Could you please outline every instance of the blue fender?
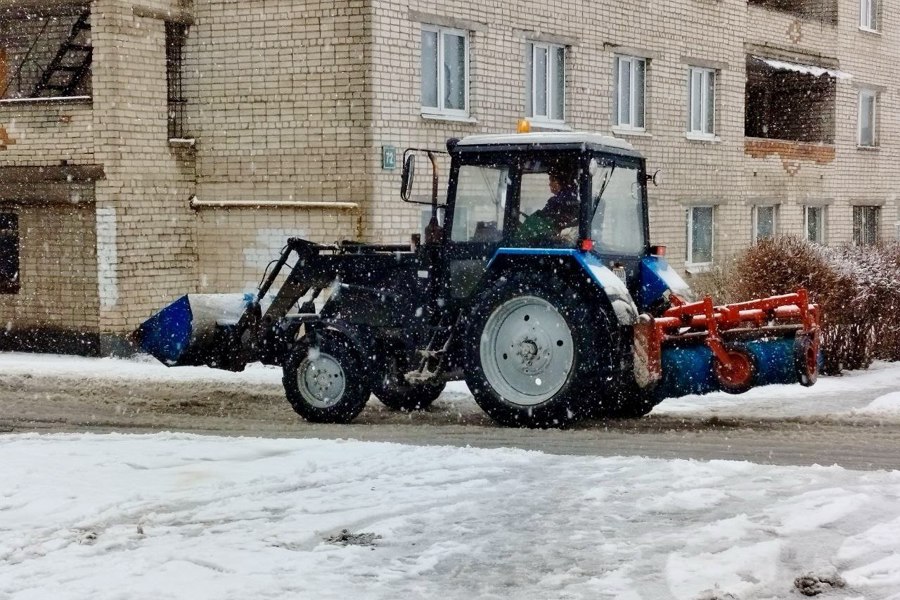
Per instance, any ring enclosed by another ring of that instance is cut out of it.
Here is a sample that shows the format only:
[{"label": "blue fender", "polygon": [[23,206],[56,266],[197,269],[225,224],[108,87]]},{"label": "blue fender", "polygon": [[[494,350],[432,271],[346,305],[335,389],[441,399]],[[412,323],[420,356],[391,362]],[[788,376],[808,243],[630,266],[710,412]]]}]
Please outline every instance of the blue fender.
[{"label": "blue fender", "polygon": [[603,291],[608,299],[619,324],[625,326],[632,326],[637,322],[638,310],[636,305],[630,294],[624,281],[603,264],[600,259],[591,253],[573,249],[498,248],[488,264],[488,274],[495,265],[505,259],[528,257],[538,258],[549,257],[557,257],[563,260],[569,259],[576,264],[587,274],[590,281]]},{"label": "blue fender", "polygon": [[653,306],[663,300],[667,292],[671,292],[685,299],[689,300],[693,298],[693,293],[688,285],[676,271],[670,267],[666,260],[658,256],[648,256],[641,259],[640,270],[640,288],[638,301],[641,311],[646,312]]}]

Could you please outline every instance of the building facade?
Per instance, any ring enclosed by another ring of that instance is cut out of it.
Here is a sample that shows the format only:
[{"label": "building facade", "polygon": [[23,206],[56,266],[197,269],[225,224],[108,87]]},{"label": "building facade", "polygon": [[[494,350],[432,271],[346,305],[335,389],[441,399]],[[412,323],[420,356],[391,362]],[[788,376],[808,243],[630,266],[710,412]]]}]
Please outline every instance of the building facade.
[{"label": "building facade", "polygon": [[0,0],[0,317],[6,324],[6,346],[56,346],[88,353],[114,351],[127,333],[158,308],[184,293],[251,291],[288,236],[326,242],[345,239],[403,242],[422,227],[422,207],[399,201],[399,155],[406,146],[442,148],[448,137],[515,130],[519,118],[530,117],[534,129],[600,131],[627,139],[646,155],[649,171],[662,170],[661,185],[650,190],[652,242],[666,245],[671,263],[691,276],[699,275],[765,236],[795,233],[826,244],[867,244],[897,237],[900,140],[900,90],[890,70],[900,50],[900,6],[879,0],[616,0],[601,4],[579,0],[393,1],[187,0]]}]

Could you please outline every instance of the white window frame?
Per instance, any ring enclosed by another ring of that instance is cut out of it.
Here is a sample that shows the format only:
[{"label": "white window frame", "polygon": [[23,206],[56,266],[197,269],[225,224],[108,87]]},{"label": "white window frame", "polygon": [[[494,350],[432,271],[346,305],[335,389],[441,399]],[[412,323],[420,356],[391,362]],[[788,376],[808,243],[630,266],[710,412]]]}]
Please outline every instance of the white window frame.
[{"label": "white window frame", "polygon": [[[646,88],[648,60],[642,57],[623,55],[616,55],[614,63],[615,67],[614,74],[615,113],[613,119],[614,127],[618,129],[640,132],[646,131]],[[621,119],[623,64],[628,66],[631,84],[628,92],[629,96],[629,114],[626,122]],[[639,92],[643,109],[641,117],[643,125],[639,126],[635,125],[637,113],[636,109],[638,88],[634,83],[638,63],[643,64],[643,76]]]},{"label": "white window frame", "polygon": [[[688,137],[702,139],[715,139],[716,102],[717,74],[715,69],[691,66],[688,70],[688,110],[687,131]],[[693,125],[694,121],[694,78],[696,73],[700,78],[700,88],[701,92],[700,103],[700,129],[695,129]],[[706,124],[711,122],[711,129],[706,131]],[[709,108],[711,104],[713,114],[709,116]],[[711,103],[709,97],[712,92]]]},{"label": "white window frame", "polygon": [[[565,87],[567,64],[567,49],[565,45],[526,40],[526,51],[531,48],[530,74],[531,86],[530,95],[531,99],[530,106],[526,106],[526,116],[538,123],[565,124],[566,104],[566,92]],[[538,115],[536,109],[537,89],[536,54],[538,50],[544,50],[547,54],[547,69],[545,79],[547,102],[546,114]],[[556,88],[557,82],[555,67],[555,53],[562,51],[563,61],[563,84],[561,92],[561,99],[562,105],[559,112],[564,116],[560,119],[556,119],[551,116],[554,112],[552,105],[557,92]]]},{"label": "white window frame", "polygon": [[[865,148],[874,148],[878,146],[878,94],[875,90],[865,89],[860,89],[858,96],[858,112],[857,135],[857,141],[858,147]],[[872,129],[872,140],[867,144],[867,140],[863,140],[863,132],[862,125],[863,121],[864,99],[872,98],[872,113],[871,117]]]},{"label": "white window frame", "polygon": [[753,206],[752,213],[752,244],[757,244],[760,238],[759,235],[759,210],[763,208],[768,209],[772,208],[772,237],[774,238],[777,234],[778,230],[779,212],[777,204],[762,204]]},{"label": "white window frame", "polygon": [[[461,118],[469,117],[470,95],[470,69],[469,65],[470,59],[470,41],[468,31],[452,28],[422,24],[422,32],[434,32],[437,36],[437,107],[421,105],[422,114],[426,115]],[[465,105],[463,110],[443,107],[446,88],[446,82],[442,67],[444,63],[444,41],[443,36],[447,34],[455,35],[463,38],[464,46],[464,87]],[[420,103],[423,101],[420,89]]]},{"label": "white window frame", "polygon": [[879,24],[878,17],[879,0],[860,0],[859,5],[859,28],[864,31],[877,32]]},{"label": "white window frame", "polygon": [[[714,205],[697,205],[688,207],[687,230],[687,243],[686,264],[695,267],[705,267],[713,264],[715,253],[715,215],[716,211]],[[706,208],[710,209],[711,213],[710,250],[710,261],[704,262],[695,262],[693,256],[693,233],[694,209],[704,209]]]},{"label": "white window frame", "polygon": [[[826,230],[827,216],[827,207],[819,205],[804,205],[804,238],[808,241],[824,245],[827,239]],[[820,215],[819,220],[819,228],[818,228],[820,239],[816,240],[810,239],[809,234],[810,210],[818,210]]]}]

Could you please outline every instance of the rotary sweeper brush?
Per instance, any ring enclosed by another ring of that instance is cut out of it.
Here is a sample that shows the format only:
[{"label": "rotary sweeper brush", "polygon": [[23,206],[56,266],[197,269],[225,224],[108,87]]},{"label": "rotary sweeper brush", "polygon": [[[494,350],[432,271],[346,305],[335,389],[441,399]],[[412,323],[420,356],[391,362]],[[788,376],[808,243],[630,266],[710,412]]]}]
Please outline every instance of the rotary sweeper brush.
[{"label": "rotary sweeper brush", "polygon": [[439,396],[447,381],[465,379],[477,403],[497,422],[509,426],[559,427],[583,417],[637,417],[667,397],[718,390],[739,393],[758,385],[796,382],[811,386],[817,378],[819,358],[818,310],[804,292],[716,307],[709,298],[693,302],[687,284],[665,263],[663,248],[649,245],[646,162],[628,143],[608,136],[579,133],[526,133],[514,135],[482,135],[447,141],[450,169],[446,204],[438,203],[438,151],[409,149],[405,152],[401,196],[411,203],[416,157],[424,154],[431,161],[431,218],[423,240],[416,234],[409,245],[343,243],[327,246],[292,237],[254,295],[185,295],[146,321],[134,334],[141,347],[168,365],[203,365],[239,371],[252,360],[281,366],[287,399],[300,415],[315,422],[349,422],[362,410],[372,392],[388,407],[400,410],[424,409]]}]

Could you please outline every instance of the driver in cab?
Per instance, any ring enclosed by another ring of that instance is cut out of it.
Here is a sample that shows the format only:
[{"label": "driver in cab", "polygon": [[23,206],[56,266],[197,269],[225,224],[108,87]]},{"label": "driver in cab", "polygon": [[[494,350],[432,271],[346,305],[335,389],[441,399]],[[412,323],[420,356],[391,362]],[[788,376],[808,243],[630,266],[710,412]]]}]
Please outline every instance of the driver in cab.
[{"label": "driver in cab", "polygon": [[539,243],[559,243],[567,241],[564,231],[577,226],[580,206],[577,179],[577,168],[572,165],[563,164],[551,166],[548,171],[548,182],[551,195],[544,207],[527,216],[519,227],[516,237],[518,242],[525,245],[531,245]]}]

